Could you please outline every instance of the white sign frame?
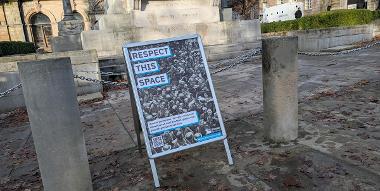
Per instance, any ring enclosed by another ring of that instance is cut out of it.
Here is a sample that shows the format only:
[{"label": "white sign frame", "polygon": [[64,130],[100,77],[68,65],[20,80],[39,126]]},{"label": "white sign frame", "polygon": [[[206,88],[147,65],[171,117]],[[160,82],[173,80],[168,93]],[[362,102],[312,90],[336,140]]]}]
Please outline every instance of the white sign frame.
[{"label": "white sign frame", "polygon": [[[155,186],[159,187],[157,172],[154,161],[155,158],[159,157],[184,150],[202,145],[213,142],[223,140],[229,164],[232,165],[233,161],[227,140],[227,136],[221,114],[215,93],[205,53],[201,38],[198,34],[194,34],[190,35],[186,35],[177,37],[141,42],[124,44],[123,49],[122,48],[128,71],[129,78],[131,82],[132,87],[140,122],[144,136],[144,140],[146,147],[152,170]],[[212,98],[215,106],[215,110],[217,114],[220,127],[221,127],[222,136],[189,145],[184,146],[166,151],[161,152],[157,154],[152,154],[151,147],[148,135],[146,124],[144,117],[141,103],[139,99],[138,89],[134,75],[134,72],[131,59],[129,56],[128,48],[143,46],[174,41],[184,40],[193,38],[197,38],[198,43],[201,54],[202,59],[205,69],[210,89],[212,94]]]}]

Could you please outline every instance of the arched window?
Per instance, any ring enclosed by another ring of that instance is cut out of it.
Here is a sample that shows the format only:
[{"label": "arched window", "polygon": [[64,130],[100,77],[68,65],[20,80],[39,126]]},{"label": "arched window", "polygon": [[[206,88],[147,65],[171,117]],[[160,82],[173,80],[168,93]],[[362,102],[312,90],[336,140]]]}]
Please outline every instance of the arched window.
[{"label": "arched window", "polygon": [[45,15],[42,13],[36,13],[30,18],[30,22],[32,26],[32,30],[33,40],[36,46],[37,47],[44,50],[45,51],[49,52],[51,51],[51,47],[50,45],[52,33],[51,22],[49,18]]}]

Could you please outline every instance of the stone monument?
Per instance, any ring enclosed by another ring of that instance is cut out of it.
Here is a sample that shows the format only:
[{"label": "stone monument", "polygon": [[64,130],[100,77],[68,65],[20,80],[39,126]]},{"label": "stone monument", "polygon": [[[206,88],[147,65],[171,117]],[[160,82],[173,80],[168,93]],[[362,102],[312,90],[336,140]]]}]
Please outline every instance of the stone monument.
[{"label": "stone monument", "polygon": [[63,19],[59,22],[58,23],[58,36],[52,38],[52,48],[53,52],[60,52],[78,50],[82,50],[82,45],[80,33],[83,31],[84,25],[83,27],[83,22],[79,20],[76,20],[74,16],[73,17],[73,13],[71,5],[70,0],[62,0],[63,4],[64,15]]},{"label": "stone monument", "polygon": [[129,42],[152,40],[196,33],[201,35],[202,40],[206,47],[206,56],[223,59],[225,58],[239,55],[243,51],[261,46],[261,37],[260,24],[258,20],[235,21],[222,21],[221,16],[222,9],[220,5],[220,0],[107,0],[105,8],[106,14],[99,19],[99,30],[81,32],[83,49],[96,49],[100,57],[122,56],[121,48],[124,43]]}]

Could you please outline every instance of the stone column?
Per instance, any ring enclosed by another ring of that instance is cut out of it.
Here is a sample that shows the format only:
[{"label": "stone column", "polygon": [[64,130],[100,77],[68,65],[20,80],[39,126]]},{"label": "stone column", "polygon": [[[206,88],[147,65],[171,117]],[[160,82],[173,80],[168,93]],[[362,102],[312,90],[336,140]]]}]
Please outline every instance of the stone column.
[{"label": "stone column", "polygon": [[133,6],[133,10],[141,10],[142,6],[142,0],[133,0],[134,2]]},{"label": "stone column", "polygon": [[74,20],[75,18],[73,16],[72,6],[71,5],[70,0],[62,0],[64,13],[64,17],[63,20]]},{"label": "stone column", "polygon": [[92,191],[92,187],[91,178],[88,161],[83,134],[81,127],[80,116],[70,59],[71,58],[60,58],[37,61],[18,62],[18,67],[23,89],[24,96],[30,123],[40,171],[44,188],[47,191]]},{"label": "stone column", "polygon": [[266,137],[270,140],[277,142],[287,142],[296,139],[298,135],[298,105],[297,90],[298,68],[298,58],[297,54],[298,48],[298,37],[275,37],[275,38],[262,39],[262,50],[263,48],[262,65],[263,91],[264,119],[264,126]]},{"label": "stone column", "polygon": [[64,18],[60,21],[58,23],[58,37],[53,37],[52,40],[52,48],[53,52],[60,52],[78,50],[82,50],[82,45],[80,33],[84,30],[84,22],[80,20],[76,20],[74,16],[73,17],[73,13],[71,5],[70,0],[62,0],[64,13]]},{"label": "stone column", "polygon": [[75,35],[79,34],[83,31],[84,25],[83,27],[83,22],[74,18],[72,9],[71,5],[70,0],[62,0],[64,13],[64,17],[62,21],[58,22],[59,36]]}]

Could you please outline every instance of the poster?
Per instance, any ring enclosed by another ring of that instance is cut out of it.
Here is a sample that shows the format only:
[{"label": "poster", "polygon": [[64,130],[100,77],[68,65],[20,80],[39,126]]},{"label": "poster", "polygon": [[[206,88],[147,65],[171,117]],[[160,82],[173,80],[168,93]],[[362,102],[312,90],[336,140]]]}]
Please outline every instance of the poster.
[{"label": "poster", "polygon": [[187,36],[143,42],[126,44],[123,49],[135,98],[139,116],[144,135],[144,139],[149,157],[154,158],[179,151],[226,138],[226,134],[219,108],[216,98],[201,39],[198,35],[187,35]]}]

